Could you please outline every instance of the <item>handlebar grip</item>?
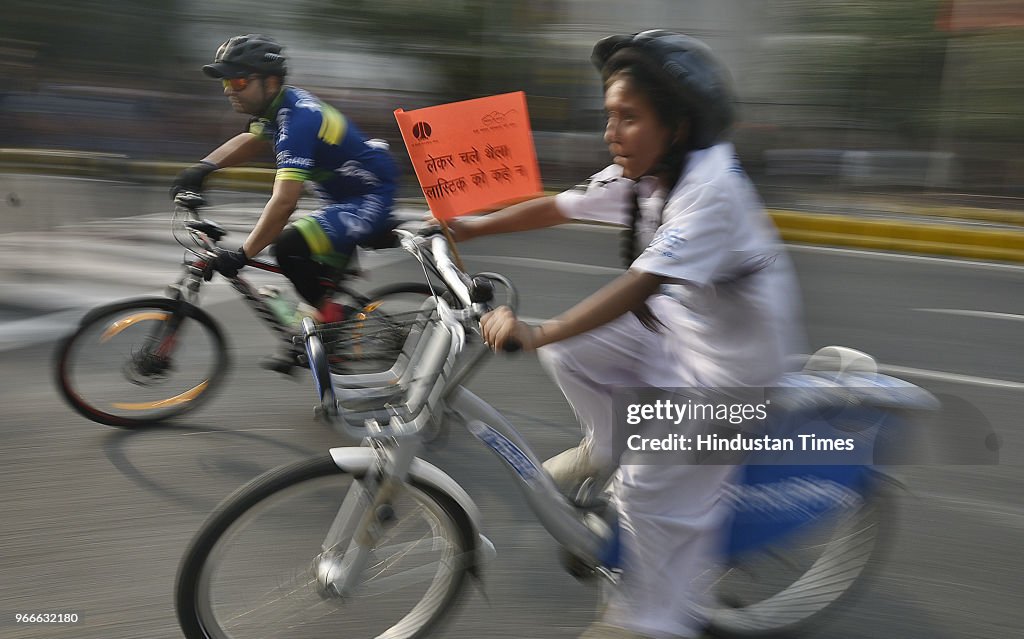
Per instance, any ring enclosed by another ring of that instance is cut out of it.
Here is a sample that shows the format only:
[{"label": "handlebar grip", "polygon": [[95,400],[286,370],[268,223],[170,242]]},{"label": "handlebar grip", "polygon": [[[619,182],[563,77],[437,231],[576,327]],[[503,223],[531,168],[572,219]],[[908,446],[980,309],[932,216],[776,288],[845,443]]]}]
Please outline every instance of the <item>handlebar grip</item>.
[{"label": "handlebar grip", "polygon": [[433,224],[427,224],[419,229],[416,233],[416,236],[428,238],[438,235],[443,235],[443,231],[439,225]]},{"label": "handlebar grip", "polygon": [[206,204],[205,199],[202,194],[193,191],[181,190],[174,195],[174,203],[178,206],[191,210],[195,210],[204,207]]},{"label": "handlebar grip", "polygon": [[522,350],[522,343],[518,340],[513,338],[513,339],[506,340],[502,347],[502,351],[505,353],[513,353],[518,352]]}]

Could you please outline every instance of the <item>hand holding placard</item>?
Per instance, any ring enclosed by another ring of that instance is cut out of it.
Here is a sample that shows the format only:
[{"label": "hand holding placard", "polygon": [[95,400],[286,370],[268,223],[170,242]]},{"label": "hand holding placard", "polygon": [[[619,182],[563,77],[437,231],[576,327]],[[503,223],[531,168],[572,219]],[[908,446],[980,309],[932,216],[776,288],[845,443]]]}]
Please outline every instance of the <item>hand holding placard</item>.
[{"label": "hand holding placard", "polygon": [[419,182],[433,215],[440,220],[488,209],[501,204],[523,200],[540,193],[542,189],[524,93],[517,92],[425,108],[408,112],[396,110],[395,115]]}]

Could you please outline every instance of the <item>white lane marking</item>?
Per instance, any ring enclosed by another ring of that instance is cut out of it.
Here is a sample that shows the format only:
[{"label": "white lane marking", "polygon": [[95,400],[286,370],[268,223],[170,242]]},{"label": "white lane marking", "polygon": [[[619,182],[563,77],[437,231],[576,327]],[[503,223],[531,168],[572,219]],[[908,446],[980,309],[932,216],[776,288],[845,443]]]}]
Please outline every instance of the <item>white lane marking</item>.
[{"label": "white lane marking", "polygon": [[[1024,390],[1024,383],[1015,381],[968,375],[951,372],[883,364],[879,363],[878,372],[895,376],[904,376],[948,382],[957,384],[997,388],[1009,390]],[[519,319],[530,324],[539,324],[550,319],[527,316],[520,316]],[[801,358],[807,358],[804,354]]]},{"label": "white lane marking", "polygon": [[481,255],[462,255],[464,259],[478,260],[493,264],[515,265],[582,274],[621,275],[625,270],[621,268],[600,266],[534,258]]},{"label": "white lane marking", "polygon": [[214,434],[221,434],[245,432],[259,432],[282,431],[293,431],[298,429],[290,428],[252,428],[250,429],[238,429],[224,430],[200,431],[188,433],[184,433],[183,436]]},{"label": "white lane marking", "polygon": [[4,322],[0,322],[0,352],[17,349],[44,342],[49,342],[68,333],[75,327],[86,311],[78,309],[73,309],[48,313],[32,317]]},{"label": "white lane marking", "polygon": [[965,259],[949,258],[909,254],[893,253],[856,249],[790,244],[786,244],[786,250],[793,252],[816,253],[837,253],[857,257],[862,257],[876,259],[884,261],[898,261],[902,262],[913,261],[927,262],[992,270],[1024,271],[1024,265],[978,261]]},{"label": "white lane marking", "polygon": [[943,507],[969,511],[997,521],[1002,525],[1011,525],[1018,528],[1024,528],[1024,510],[1008,503],[994,501],[975,498],[950,495],[936,492],[914,490],[912,495],[942,502]]},{"label": "white lane marking", "polygon": [[1013,381],[967,375],[942,371],[899,366],[885,365],[880,364],[878,368],[879,372],[896,376],[907,375],[905,376],[951,382],[959,384],[998,388],[1010,390],[1024,390],[1024,383]]},{"label": "white lane marking", "polygon": [[1024,315],[998,312],[958,309],[928,308],[915,308],[914,311],[935,313],[991,319],[999,319],[1015,321],[1024,321]]},{"label": "white lane marking", "polygon": [[[882,261],[935,263],[981,269],[1020,272],[1024,271],[1024,265],[998,262],[989,262],[957,258],[947,258],[932,256],[879,251],[786,243],[785,247],[789,252],[800,253],[839,254],[854,257],[868,258]],[[621,227],[613,227],[609,225],[587,224],[571,224],[573,230],[603,233],[621,233]],[[537,264],[548,262],[556,269],[564,262],[536,260]],[[622,269],[610,269],[606,271],[591,271],[594,272],[621,272]],[[484,258],[496,262],[499,258],[488,256]],[[609,267],[592,267],[596,270]]]}]

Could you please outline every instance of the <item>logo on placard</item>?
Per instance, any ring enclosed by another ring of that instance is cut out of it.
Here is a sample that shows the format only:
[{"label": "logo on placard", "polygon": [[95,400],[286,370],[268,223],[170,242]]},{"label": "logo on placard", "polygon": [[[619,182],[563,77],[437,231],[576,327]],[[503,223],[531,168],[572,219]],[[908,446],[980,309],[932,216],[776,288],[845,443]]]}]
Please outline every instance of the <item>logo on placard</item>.
[{"label": "logo on placard", "polygon": [[517,113],[516,109],[512,109],[503,113],[499,111],[495,110],[485,115],[481,118],[481,122],[485,125],[491,127],[504,125],[510,122],[511,116]]},{"label": "logo on placard", "polygon": [[417,140],[423,141],[429,139],[432,133],[432,130],[430,126],[427,122],[422,121],[414,124],[412,128],[412,133]]}]

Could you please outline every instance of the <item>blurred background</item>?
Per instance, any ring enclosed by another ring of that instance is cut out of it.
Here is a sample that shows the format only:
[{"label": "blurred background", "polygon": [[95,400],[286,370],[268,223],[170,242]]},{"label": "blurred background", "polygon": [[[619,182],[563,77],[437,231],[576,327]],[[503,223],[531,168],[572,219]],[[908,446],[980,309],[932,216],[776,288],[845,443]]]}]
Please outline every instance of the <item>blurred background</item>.
[{"label": "blurred background", "polygon": [[[53,381],[53,345],[99,303],[162,292],[180,273],[182,250],[171,238],[169,187],[174,174],[247,124],[201,70],[228,36],[258,31],[285,45],[290,79],[338,106],[372,136],[387,139],[406,170],[399,217],[421,221],[425,211],[392,112],[509,91],[526,92],[545,189],[573,186],[607,164],[600,83],[588,57],[597,38],[661,27],[698,36],[716,49],[735,77],[742,119],[734,134],[738,151],[788,244],[800,280],[810,349],[837,343],[873,354],[884,372],[918,384],[942,398],[941,426],[927,443],[952,452],[947,459],[890,469],[903,486],[887,528],[892,549],[867,588],[826,622],[791,636],[801,639],[1005,639],[1022,636],[1024,436],[1021,426],[1024,294],[1024,0],[287,0],[3,0],[0,18],[0,453],[0,634],[6,638],[131,639],[181,637],[172,606],[175,573],[184,548],[217,503],[243,483],[279,464],[352,443],[311,418],[313,395],[308,375],[284,379],[257,365],[276,348],[274,337],[220,277],[203,287],[203,306],[228,334],[233,367],[219,396],[187,418],[153,430],[125,431],[90,422],[59,400]],[[481,593],[474,592],[445,637],[575,638],[594,617],[598,596],[559,569],[554,544],[483,448],[456,432],[442,448],[424,453],[466,487],[480,505],[499,554]],[[521,287],[524,318],[554,317],[620,273],[618,235],[604,228],[575,226],[475,240],[462,253],[470,271],[500,271]],[[543,459],[579,442],[574,415],[533,356],[495,358],[469,387],[509,416]],[[266,203],[266,180],[236,188],[215,176],[206,215],[230,230],[224,246],[238,246]],[[368,278],[358,289],[423,278],[418,264],[396,250],[365,256]],[[79,612],[85,621],[72,627],[13,625],[14,612]],[[253,282],[288,285],[268,275]]]},{"label": "blurred background", "polygon": [[297,0],[293,2],[169,0],[58,0],[48,3],[8,0],[0,28],[0,146],[99,151],[133,159],[195,160],[244,123],[199,69],[230,34],[266,31],[286,46],[292,83],[307,87],[333,102],[371,133],[401,146],[392,111],[514,90],[526,91],[543,173],[549,189],[574,183],[604,163],[600,85],[587,57],[598,37],[655,27],[683,31],[708,41],[732,70],[740,97],[742,122],[734,137],[749,173],[764,185],[791,186],[798,183],[834,188],[944,189],[997,196],[1020,195],[1024,179],[1024,3],[1012,0],[645,0],[636,4],[603,0],[524,0],[512,3],[480,0]]}]

